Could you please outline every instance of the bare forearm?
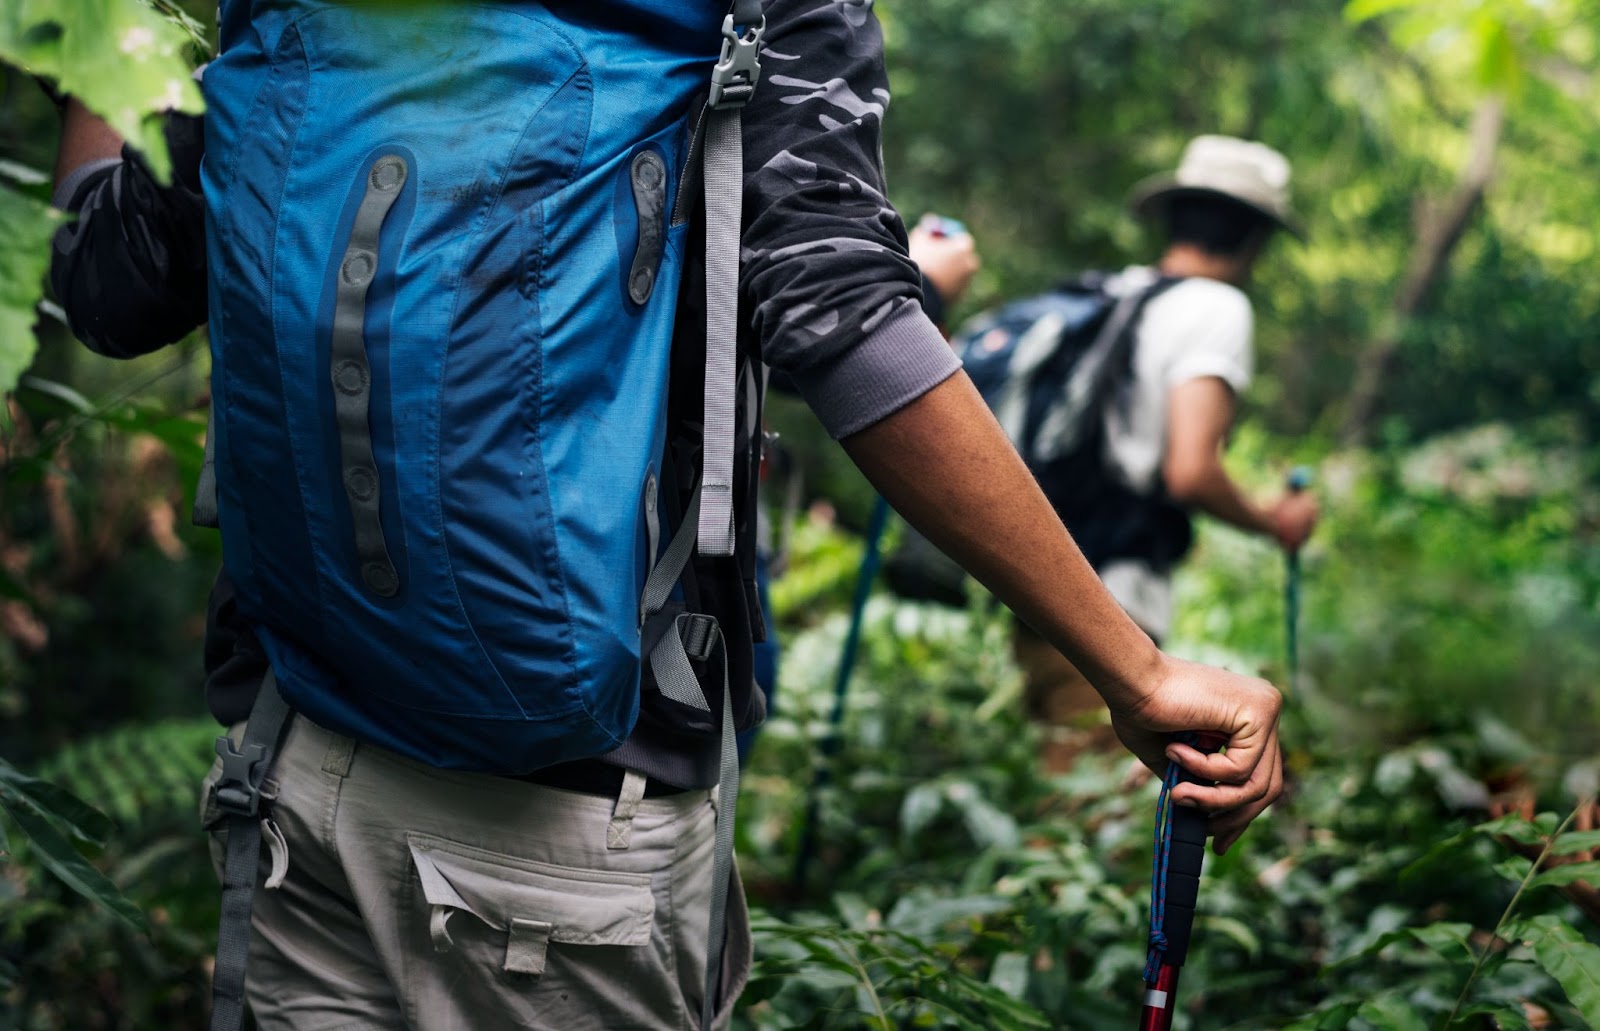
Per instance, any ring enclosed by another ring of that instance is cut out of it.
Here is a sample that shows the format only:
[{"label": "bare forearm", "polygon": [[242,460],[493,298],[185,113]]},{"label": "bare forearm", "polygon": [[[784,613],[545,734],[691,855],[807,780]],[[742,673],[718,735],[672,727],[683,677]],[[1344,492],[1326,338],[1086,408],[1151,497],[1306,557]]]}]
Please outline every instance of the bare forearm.
[{"label": "bare forearm", "polygon": [[1252,502],[1238,487],[1223,467],[1219,457],[1196,472],[1188,475],[1176,484],[1169,474],[1169,489],[1175,500],[1247,532],[1271,536],[1275,531],[1270,511]]},{"label": "bare forearm", "polygon": [[1108,595],[965,374],[959,372],[911,404],[878,423],[842,441],[848,453],[890,503],[920,531],[963,566],[1082,670],[1113,707],[1136,707],[1152,687],[1162,658],[1153,644]]},{"label": "bare forearm", "polygon": [[61,139],[54,171],[54,184],[57,188],[71,172],[92,161],[120,158],[123,140],[107,123],[74,98],[69,98],[63,110]]}]

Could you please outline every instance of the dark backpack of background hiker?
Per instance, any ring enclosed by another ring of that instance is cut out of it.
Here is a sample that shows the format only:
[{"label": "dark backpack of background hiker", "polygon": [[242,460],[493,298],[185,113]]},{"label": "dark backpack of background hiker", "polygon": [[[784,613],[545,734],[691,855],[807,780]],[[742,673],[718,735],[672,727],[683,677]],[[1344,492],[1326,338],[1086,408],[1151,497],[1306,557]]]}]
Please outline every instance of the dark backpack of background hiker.
[{"label": "dark backpack of background hiker", "polygon": [[[1166,277],[1141,290],[1121,295],[1110,292],[1107,275],[1092,273],[1067,282],[1051,292],[1012,303],[973,319],[952,339],[968,373],[1092,566],[1099,568],[1116,559],[1137,558],[1165,570],[1181,559],[1193,542],[1189,516],[1161,492],[1134,491],[1108,464],[1104,413],[1107,405],[1123,403],[1133,379],[1133,354],[1139,318],[1146,303],[1181,280]],[[964,577],[958,566],[909,528],[885,573],[892,588],[905,597],[964,606]]]}]

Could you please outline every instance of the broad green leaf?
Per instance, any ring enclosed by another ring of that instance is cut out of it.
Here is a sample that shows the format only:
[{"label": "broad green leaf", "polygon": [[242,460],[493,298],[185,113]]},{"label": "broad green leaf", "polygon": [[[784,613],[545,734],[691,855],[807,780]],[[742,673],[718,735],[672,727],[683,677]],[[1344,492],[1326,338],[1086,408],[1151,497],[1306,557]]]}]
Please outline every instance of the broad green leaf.
[{"label": "broad green leaf", "polygon": [[1357,1011],[1358,1018],[1366,1020],[1382,1031],[1428,1031],[1428,1025],[1409,1001],[1396,994],[1383,994],[1375,997],[1363,1004]]},{"label": "broad green leaf", "polygon": [[9,392],[34,358],[37,344],[32,328],[36,319],[35,310],[43,291],[43,280],[49,261],[49,242],[62,217],[59,212],[4,187],[0,186],[0,266],[0,393]]},{"label": "broad green leaf", "polygon": [[0,792],[0,803],[17,826],[31,841],[32,852],[49,871],[77,893],[100,905],[135,929],[141,931],[147,930],[146,920],[142,912],[107,878],[86,860],[50,822],[29,804],[14,804],[8,793]]},{"label": "broad green leaf", "polygon": [[1542,845],[1559,825],[1560,819],[1555,813],[1539,813],[1533,820],[1527,820],[1516,814],[1511,814],[1477,825],[1472,829],[1476,833],[1507,837],[1522,844]]},{"label": "broad green leaf", "polygon": [[1586,881],[1592,884],[1600,884],[1600,861],[1577,862],[1553,867],[1535,876],[1529,883],[1529,887],[1564,886],[1579,881]]},{"label": "broad green leaf", "polygon": [[1518,1003],[1503,1002],[1480,1002],[1463,1008],[1458,1015],[1461,1020],[1473,1016],[1488,1016],[1493,1018],[1495,1027],[1500,1031],[1528,1031],[1531,1027],[1527,1015]]},{"label": "broad green leaf", "polygon": [[1521,856],[1510,856],[1494,864],[1493,868],[1497,874],[1512,882],[1520,883],[1526,878],[1533,865],[1532,861]]},{"label": "broad green leaf", "polygon": [[1600,848],[1600,831],[1565,832],[1556,841],[1551,849],[1552,853],[1558,855],[1566,855],[1588,850]]},{"label": "broad green leaf", "polygon": [[0,799],[11,805],[27,806],[43,817],[60,821],[73,836],[101,848],[112,830],[110,821],[103,813],[80,800],[70,792],[56,785],[22,773],[4,760],[0,758]]},{"label": "broad green leaf", "polygon": [[203,104],[184,53],[190,39],[183,29],[138,0],[13,0],[0,7],[0,60],[53,80],[107,120],[117,132],[143,150],[157,176],[165,180],[170,168],[159,113],[172,109],[199,113]]},{"label": "broad green leaf", "polygon": [[1556,916],[1543,914],[1522,922],[1518,928],[1518,938],[1531,948],[1540,967],[1560,984],[1570,1001],[1591,1025],[1600,1025],[1600,948],[1587,941],[1580,932]]}]

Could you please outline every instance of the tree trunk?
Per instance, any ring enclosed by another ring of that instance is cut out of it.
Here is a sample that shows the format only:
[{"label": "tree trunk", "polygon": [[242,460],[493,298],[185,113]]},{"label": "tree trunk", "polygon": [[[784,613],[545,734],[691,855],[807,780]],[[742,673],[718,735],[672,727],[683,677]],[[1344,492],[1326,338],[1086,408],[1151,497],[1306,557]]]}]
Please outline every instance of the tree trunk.
[{"label": "tree trunk", "polygon": [[1425,205],[1418,221],[1417,240],[1395,300],[1376,337],[1359,360],[1352,392],[1347,402],[1341,438],[1345,444],[1360,444],[1368,438],[1404,333],[1444,273],[1453,252],[1478,209],[1493,176],[1496,153],[1502,133],[1504,118],[1504,99],[1497,95],[1486,98],[1474,113],[1470,128],[1470,149],[1467,163],[1453,192],[1441,203]]}]

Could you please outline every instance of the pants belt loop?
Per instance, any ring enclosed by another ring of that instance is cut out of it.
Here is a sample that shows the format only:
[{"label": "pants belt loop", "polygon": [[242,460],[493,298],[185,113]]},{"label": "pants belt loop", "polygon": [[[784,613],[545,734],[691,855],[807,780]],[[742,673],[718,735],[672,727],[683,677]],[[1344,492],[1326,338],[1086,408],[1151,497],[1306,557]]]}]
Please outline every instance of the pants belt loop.
[{"label": "pants belt loop", "polygon": [[356,746],[354,739],[340,735],[330,735],[331,739],[321,767],[323,771],[342,779],[350,773]]},{"label": "pants belt loop", "polygon": [[607,834],[607,848],[611,850],[627,850],[630,846],[633,821],[643,797],[647,781],[644,775],[633,770],[626,771]]}]

